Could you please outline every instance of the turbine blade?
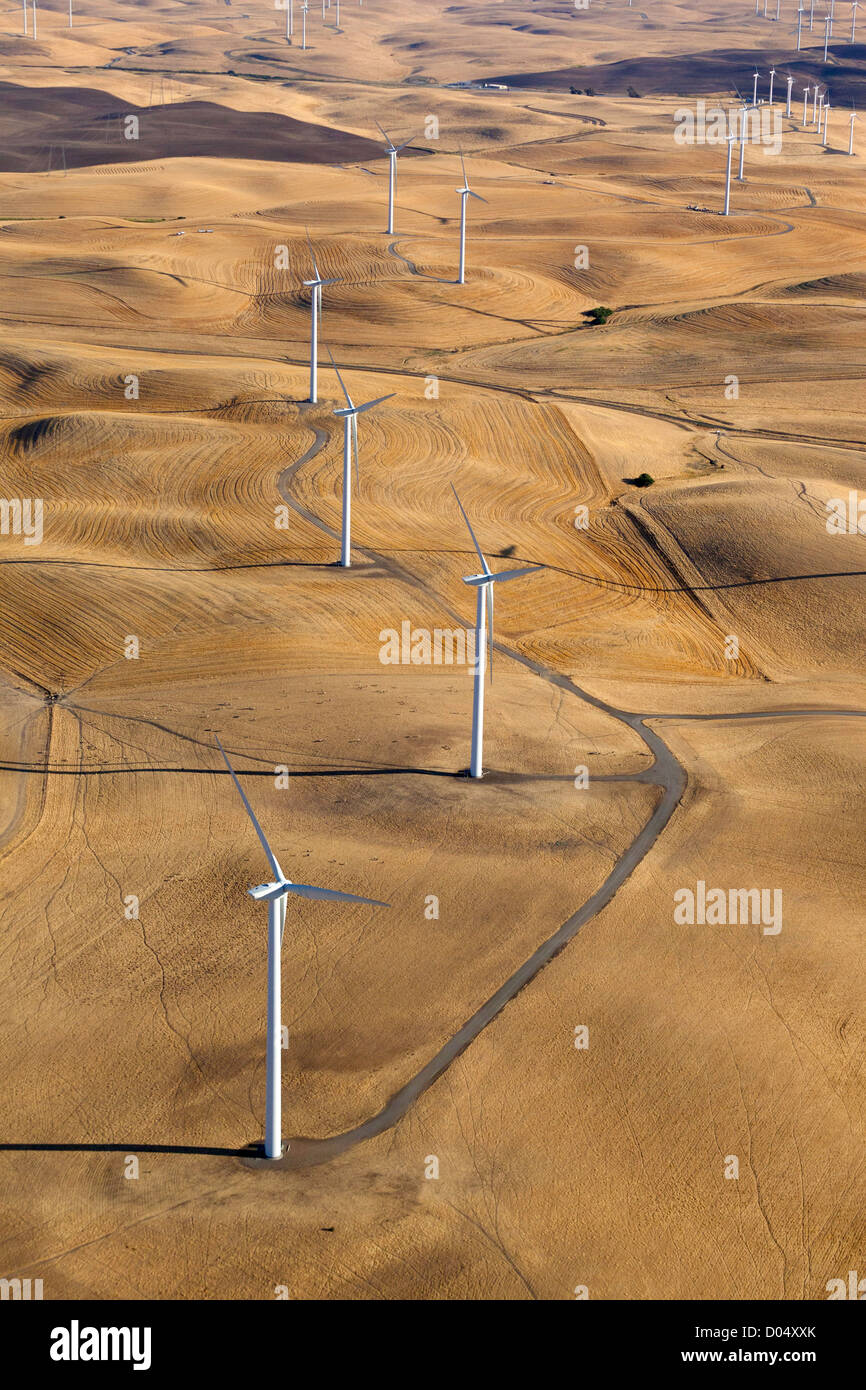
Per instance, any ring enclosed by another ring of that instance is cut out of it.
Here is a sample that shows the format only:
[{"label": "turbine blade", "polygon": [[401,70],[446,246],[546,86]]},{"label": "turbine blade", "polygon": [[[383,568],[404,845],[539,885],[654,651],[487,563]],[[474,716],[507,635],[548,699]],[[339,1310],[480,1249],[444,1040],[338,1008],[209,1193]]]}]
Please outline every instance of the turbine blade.
[{"label": "turbine blade", "polygon": [[463,176],[464,186],[468,188],[468,181],[466,173],[464,155],[461,148],[460,152],[461,164]]},{"label": "turbine blade", "polygon": [[308,228],[305,228],[307,238],[315,273],[316,279],[320,279],[320,275],[313,245],[310,236]]},{"label": "turbine blade", "polygon": [[488,200],[470,189],[468,189],[469,196],[483,203],[488,203]]},{"label": "turbine blade", "polygon": [[285,877],[244,792],[217,734],[216,741],[228,769],[258,836],[273,871],[276,879],[282,881]]},{"label": "turbine blade", "polygon": [[333,367],[337,375],[341,387],[349,407],[354,409],[354,406],[345,384],[331,352],[330,347],[327,350]]},{"label": "turbine blade", "polygon": [[370,905],[387,906],[391,904],[339,891],[326,889],[304,884],[291,883],[287,886],[286,891],[308,899],[335,901],[356,902]]},{"label": "turbine blade", "polygon": [[390,148],[393,148],[393,142],[377,119],[375,123],[380,132]]},{"label": "turbine blade", "polygon": [[546,568],[542,565],[525,567],[503,572],[493,573],[492,578],[493,582],[506,581],[525,575],[534,573]]},{"label": "turbine blade", "polygon": [[284,895],[280,900],[280,945],[282,946],[285,931],[286,919],[286,898]]},{"label": "turbine blade", "polygon": [[355,407],[356,414],[363,413],[384,402],[394,397],[397,393],[389,393],[388,395],[368,402]]},{"label": "turbine blade", "polygon": [[406,141],[395,147],[395,152],[399,153],[399,152],[407,147],[411,144],[415,137],[413,136]]},{"label": "turbine blade", "polygon": [[452,490],[464,520],[467,526],[475,548],[481,562],[485,575],[490,575],[491,572],[470,523],[467,515],[463,507],[453,483],[451,483]]}]

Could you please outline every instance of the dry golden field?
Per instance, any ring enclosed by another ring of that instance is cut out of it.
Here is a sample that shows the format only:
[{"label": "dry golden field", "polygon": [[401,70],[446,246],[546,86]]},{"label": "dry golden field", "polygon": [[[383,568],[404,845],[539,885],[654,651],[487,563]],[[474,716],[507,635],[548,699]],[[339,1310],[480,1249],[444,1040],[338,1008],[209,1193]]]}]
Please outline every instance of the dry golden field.
[{"label": "dry golden field", "polygon": [[[866,519],[866,391],[866,128],[849,113],[866,102],[866,47],[848,41],[848,3],[824,65],[821,26],[796,50],[793,0],[774,24],[737,2],[509,0],[347,0],[293,15],[262,0],[72,0],[40,1],[36,19],[12,4],[0,17],[0,691],[0,1276],[42,1278],[49,1299],[410,1299],[816,1299],[864,1258],[863,812],[866,795]],[[283,1160],[263,1161],[267,912],[247,894],[268,866],[220,756],[220,738],[288,876],[390,903],[389,909],[289,899],[283,963]],[[486,691],[485,777],[469,778],[473,677],[467,665],[381,661],[387,631],[471,628],[477,559],[450,486],[455,485],[493,569],[545,566],[497,592],[493,679]],[[738,113],[755,67],[777,79],[765,143],[750,143],[724,218],[725,144],[674,138],[699,99]],[[739,924],[678,921],[676,893],[698,886],[780,893],[784,913]],[[340,567],[343,399],[329,349],[355,402],[389,398],[360,419],[351,568]],[[309,402],[311,242],[325,286],[316,402]],[[804,84],[831,90],[827,143],[802,118]],[[461,151],[471,185],[465,284],[457,283]],[[377,122],[399,143],[395,232],[386,233],[388,164]]]}]

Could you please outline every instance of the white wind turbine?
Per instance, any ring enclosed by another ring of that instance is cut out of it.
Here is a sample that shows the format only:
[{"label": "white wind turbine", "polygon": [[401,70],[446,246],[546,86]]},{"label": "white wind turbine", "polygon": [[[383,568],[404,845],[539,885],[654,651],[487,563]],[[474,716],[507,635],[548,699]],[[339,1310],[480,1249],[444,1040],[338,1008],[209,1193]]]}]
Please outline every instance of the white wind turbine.
[{"label": "white wind turbine", "polygon": [[828,59],[828,47],[831,34],[832,22],[830,15],[825,16],[825,42],[824,47],[823,62],[826,63]]},{"label": "white wind turbine", "polygon": [[474,666],[474,688],[470,775],[474,778],[482,778],[484,694],[484,671],[487,660],[489,642],[489,670],[492,683],[493,623],[494,604],[493,585],[542,570],[545,566],[533,566],[495,573],[491,571],[452,482],[452,490],[482,565],[482,573],[463,577],[463,583],[477,588]]},{"label": "white wind turbine", "polygon": [[322,287],[340,282],[338,277],[324,278],[320,275],[313,246],[307,230],[307,236],[314,268],[314,278],[303,281],[303,285],[311,289],[311,338],[310,361],[310,392],[309,399],[311,403],[317,403],[317,376],[318,330],[322,314]]},{"label": "white wind turbine", "polygon": [[285,0],[286,6],[286,36],[287,42],[290,42],[293,35],[293,0]]},{"label": "white wind turbine", "polygon": [[37,9],[36,0],[32,0],[32,14],[33,38],[37,39]]},{"label": "white wind turbine", "polygon": [[351,475],[352,455],[354,451],[356,490],[359,485],[357,416],[393,397],[396,392],[359,405],[354,405],[332,354],[328,348],[330,358],[347,403],[346,407],[335,409],[334,414],[344,421],[343,473],[341,552],[341,566],[348,568],[351,564]]},{"label": "white wind turbine", "polygon": [[825,147],[828,143],[828,130],[829,118],[830,104],[828,100],[824,108],[823,144]]},{"label": "white wind turbine", "polygon": [[387,233],[392,235],[394,231],[394,205],[396,184],[397,162],[397,154],[409,145],[413,137],[399,145],[395,145],[377,120],[377,126],[386,141],[386,152],[389,157],[388,219]]},{"label": "white wind turbine", "polygon": [[789,74],[786,79],[787,83],[786,110],[786,117],[790,118],[792,115],[792,91],[794,83],[794,79],[792,75]]},{"label": "white wind turbine", "polygon": [[854,156],[854,123],[856,119],[856,112],[852,109],[850,120],[849,139],[848,156]]},{"label": "white wind turbine", "polygon": [[466,232],[466,215],[467,199],[471,197],[484,203],[488,201],[469,188],[464,159],[461,151],[461,163],[463,175],[463,186],[456,190],[461,197],[460,222],[459,270],[457,284],[465,284],[465,254]]},{"label": "white wind turbine", "polygon": [[770,74],[769,94],[768,101],[771,106],[773,102],[773,92],[775,73],[775,69],[772,67]]},{"label": "white wind turbine", "polygon": [[808,100],[810,89],[809,85],[804,88],[804,104],[802,126],[805,130],[807,123]]},{"label": "white wind turbine", "polygon": [[306,50],[306,20],[309,7],[308,3],[302,3],[302,50]]},{"label": "white wind turbine", "polygon": [[281,949],[285,927],[287,895],[292,894],[309,899],[361,903],[369,905],[390,906],[386,903],[338,891],[293,882],[285,876],[253,811],[217,735],[219,749],[263,848],[275,880],[252,888],[248,892],[255,900],[268,902],[268,984],[266,1076],[265,1156],[270,1160],[282,1157],[281,1088]]},{"label": "white wind turbine", "polygon": [[759,76],[758,70],[755,70],[753,76],[754,80],[753,87],[753,105],[757,107],[757,87]]},{"label": "white wind turbine", "polygon": [[805,12],[801,7],[798,11],[797,42],[797,51],[801,51],[801,36],[803,16]]},{"label": "white wind turbine", "polygon": [[856,19],[856,14],[858,7],[858,0],[853,0],[852,9],[852,25],[851,29],[850,42],[854,42],[855,37]]},{"label": "white wind turbine", "polygon": [[817,81],[813,90],[813,107],[812,120],[809,124],[817,124],[818,118],[818,109],[819,87]]},{"label": "white wind turbine", "polygon": [[27,0],[22,0],[23,12],[23,22],[24,26],[23,31],[24,36],[27,36],[28,32],[28,5]]}]

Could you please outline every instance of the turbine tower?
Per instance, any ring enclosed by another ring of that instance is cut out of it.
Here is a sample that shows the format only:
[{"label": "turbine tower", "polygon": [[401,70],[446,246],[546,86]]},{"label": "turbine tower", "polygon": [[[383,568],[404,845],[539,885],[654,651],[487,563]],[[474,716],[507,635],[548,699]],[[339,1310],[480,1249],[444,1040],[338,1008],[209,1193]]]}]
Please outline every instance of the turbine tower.
[{"label": "turbine tower", "polygon": [[320,275],[313,246],[307,230],[307,237],[314,269],[314,278],[304,281],[303,285],[311,289],[311,333],[310,364],[310,389],[309,402],[317,403],[317,375],[318,329],[322,313],[322,287],[339,282],[339,278],[324,278]]},{"label": "turbine tower", "polygon": [[856,13],[858,8],[858,0],[853,0],[852,9],[852,22],[850,40],[853,43],[855,39],[856,17]]},{"label": "turbine tower", "polygon": [[856,119],[856,114],[853,108],[850,119],[849,140],[848,155],[853,157],[854,153],[853,143],[854,145],[854,123]]},{"label": "turbine tower", "polygon": [[409,145],[413,137],[399,145],[395,145],[377,120],[377,126],[386,141],[385,150],[389,157],[388,221],[387,231],[389,235],[394,233],[394,202],[395,198],[397,154]]},{"label": "turbine tower", "polygon": [[753,106],[757,106],[757,87],[759,76],[758,70],[755,70],[753,76],[754,80],[753,87]]},{"label": "turbine tower", "polygon": [[775,68],[772,68],[770,74],[769,94],[768,101],[772,107],[773,102],[773,92],[775,73]]},{"label": "turbine tower", "polygon": [[476,588],[476,612],[473,715],[470,774],[474,778],[482,778],[484,691],[484,670],[489,642],[489,661],[490,679],[492,684],[493,618],[493,585],[536,572],[545,566],[532,566],[496,573],[490,570],[455,488],[452,482],[452,490],[482,565],[482,573],[464,577],[463,582]]},{"label": "turbine tower", "polygon": [[334,890],[296,883],[286,878],[251,807],[217,735],[219,749],[263,848],[275,880],[252,888],[248,892],[255,900],[268,902],[268,989],[266,1067],[265,1157],[278,1160],[282,1155],[281,1088],[281,950],[285,926],[287,896],[291,894],[310,899],[360,903],[379,906],[391,906],[386,903]]},{"label": "turbine tower", "polygon": [[456,190],[461,197],[460,222],[459,270],[457,283],[462,285],[465,281],[465,254],[466,232],[466,213],[467,199],[471,197],[486,203],[488,201],[470,189],[468,183],[463,156],[461,151],[461,163],[463,175],[463,186]]},{"label": "turbine tower", "polygon": [[804,12],[802,8],[798,10],[797,37],[797,51],[801,51],[801,39],[802,23]]},{"label": "turbine tower", "polygon": [[727,149],[726,172],[725,195],[723,216],[730,216],[731,186],[732,158],[735,134],[729,117],[729,127],[727,139]]},{"label": "turbine tower", "polygon": [[809,85],[804,88],[804,106],[803,113],[802,128],[805,129],[807,125],[807,118],[808,100],[810,89]]},{"label": "turbine tower", "polygon": [[823,61],[826,65],[828,58],[828,48],[831,31],[832,23],[831,17],[828,14],[825,19],[825,39]]},{"label": "turbine tower", "polygon": [[742,108],[740,115],[740,140],[739,165],[737,179],[739,181],[744,181],[744,167],[745,147],[748,130],[748,108],[744,102]]},{"label": "turbine tower", "polygon": [[302,50],[306,50],[306,20],[309,7],[308,3],[302,3]]},{"label": "turbine tower", "polygon": [[336,408],[333,414],[344,421],[343,474],[341,551],[341,566],[347,568],[351,566],[351,475],[352,455],[354,451],[356,490],[359,485],[357,416],[393,397],[396,392],[356,406],[350,396],[332,354],[328,348],[330,358],[347,403],[346,408]]},{"label": "turbine tower", "polygon": [[787,78],[786,117],[792,117],[792,92],[794,81],[793,76],[789,74]]},{"label": "turbine tower", "polygon": [[827,147],[828,141],[828,132],[829,118],[830,104],[828,101],[824,108],[824,114],[823,145]]}]

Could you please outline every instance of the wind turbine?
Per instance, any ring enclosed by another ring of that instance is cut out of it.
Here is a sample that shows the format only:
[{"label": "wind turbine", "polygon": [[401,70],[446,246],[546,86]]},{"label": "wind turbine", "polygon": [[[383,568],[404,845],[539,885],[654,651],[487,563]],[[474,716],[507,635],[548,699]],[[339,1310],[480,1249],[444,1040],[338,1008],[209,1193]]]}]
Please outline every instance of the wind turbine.
[{"label": "wind turbine", "polygon": [[484,671],[489,646],[489,667],[491,684],[493,671],[493,616],[494,610],[493,585],[540,571],[545,566],[531,566],[495,573],[490,570],[453,483],[452,490],[482,565],[482,573],[464,577],[462,582],[476,588],[476,615],[473,710],[470,774],[473,778],[482,778],[483,715],[484,711]]},{"label": "wind turbine", "polygon": [[753,106],[757,106],[757,87],[759,76],[758,70],[755,70],[753,76],[754,80],[753,87]]},{"label": "wind turbine", "polygon": [[287,895],[291,894],[310,899],[361,903],[369,905],[390,906],[386,903],[338,891],[293,882],[285,876],[253,811],[217,735],[219,749],[263,848],[275,880],[252,888],[248,892],[255,900],[268,902],[268,1000],[267,1017],[265,1155],[269,1160],[282,1157],[281,1090],[281,949],[285,927]]},{"label": "wind turbine", "polygon": [[322,312],[322,290],[324,286],[339,282],[339,277],[324,278],[320,275],[314,250],[307,230],[307,236],[314,268],[314,278],[303,282],[303,286],[311,288],[311,338],[310,361],[310,392],[309,399],[311,403],[317,403],[317,371],[318,329]]},{"label": "wind turbine", "polygon": [[792,107],[792,91],[794,83],[794,79],[792,75],[788,74],[787,79],[786,117],[790,118],[792,115],[791,105]]},{"label": "wind turbine", "polygon": [[389,157],[388,221],[387,233],[392,235],[394,231],[394,204],[396,181],[396,166],[398,153],[411,143],[412,137],[396,147],[377,120],[376,124],[386,141],[386,152]]},{"label": "wind turbine", "polygon": [[825,16],[825,39],[823,61],[826,64],[828,57],[828,50],[829,40],[831,33],[832,21],[830,15]]},{"label": "wind turbine", "polygon": [[69,0],[69,16],[68,27],[71,29],[73,26],[73,0]]},{"label": "wind turbine", "polygon": [[803,113],[802,128],[805,129],[807,124],[807,113],[809,92],[811,90],[809,86],[804,86],[804,106]]},{"label": "wind turbine", "polygon": [[850,121],[848,156],[854,156],[854,150],[853,145],[854,141],[854,123],[856,119],[856,112],[852,109]]},{"label": "wind turbine", "polygon": [[830,104],[828,101],[824,109],[824,122],[823,145],[827,147],[828,141],[828,130],[829,118]]},{"label": "wind turbine", "polygon": [[780,10],[781,0],[777,0],[775,19],[777,23],[780,19]]},{"label": "wind turbine", "polygon": [[465,166],[465,162],[461,151],[461,163],[463,175],[463,186],[456,190],[461,197],[460,220],[460,239],[458,284],[465,284],[465,253],[466,231],[466,213],[467,199],[471,197],[485,203],[488,201],[469,188]]},{"label": "wind turbine", "polygon": [[854,43],[855,36],[856,18],[856,14],[858,6],[858,0],[853,0],[852,11],[852,23],[850,41]]},{"label": "wind turbine", "polygon": [[302,3],[302,50],[306,50],[306,20],[309,7],[308,3]]},{"label": "wind turbine", "polygon": [[356,489],[359,485],[357,416],[393,397],[396,392],[356,406],[352,400],[329,348],[329,355],[347,403],[346,407],[335,409],[334,414],[344,421],[343,476],[341,552],[341,566],[348,568],[351,563],[351,463],[354,450]]},{"label": "wind turbine", "polygon": [[27,0],[22,0],[23,12],[23,20],[24,26],[23,33],[26,37],[28,33],[28,7]]},{"label": "wind turbine", "polygon": [[813,90],[814,97],[813,104],[813,114],[811,123],[817,123],[818,117],[818,107],[819,87],[817,81]]},{"label": "wind turbine", "polygon": [[813,30],[814,16],[814,8],[815,0],[810,0],[810,19],[809,26],[810,34]]},{"label": "wind turbine", "polygon": [[771,106],[773,102],[773,92],[775,73],[775,69],[772,67],[770,74],[769,94],[768,101]]},{"label": "wind turbine", "polygon": [[797,40],[797,51],[801,51],[801,37],[802,23],[804,11],[801,7],[798,11]]},{"label": "wind turbine", "polygon": [[293,0],[286,0],[286,34],[287,42],[290,42],[293,35]]},{"label": "wind turbine", "polygon": [[36,0],[32,0],[32,13],[33,35],[34,41],[37,37],[37,9]]}]

